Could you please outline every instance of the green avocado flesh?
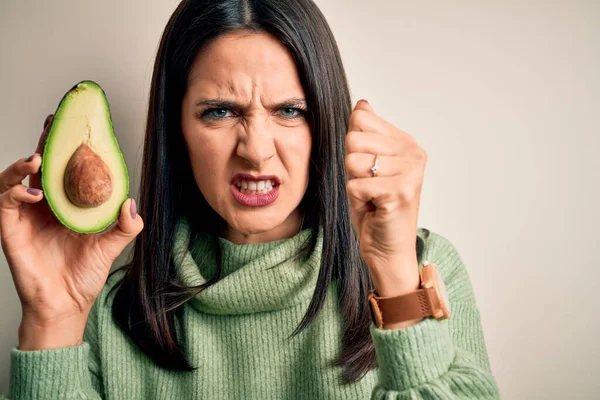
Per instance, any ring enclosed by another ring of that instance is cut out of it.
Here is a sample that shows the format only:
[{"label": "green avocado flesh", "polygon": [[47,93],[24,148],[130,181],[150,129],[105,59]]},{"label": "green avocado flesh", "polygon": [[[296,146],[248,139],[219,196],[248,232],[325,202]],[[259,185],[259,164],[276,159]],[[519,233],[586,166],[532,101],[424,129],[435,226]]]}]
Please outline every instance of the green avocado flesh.
[{"label": "green avocado flesh", "polygon": [[95,233],[103,231],[118,218],[122,204],[127,199],[129,188],[129,178],[126,164],[113,129],[109,107],[104,91],[99,85],[91,81],[84,81],[79,83],[66,93],[60,103],[49,128],[42,156],[41,181],[45,197],[52,211],[63,225],[78,233]]}]

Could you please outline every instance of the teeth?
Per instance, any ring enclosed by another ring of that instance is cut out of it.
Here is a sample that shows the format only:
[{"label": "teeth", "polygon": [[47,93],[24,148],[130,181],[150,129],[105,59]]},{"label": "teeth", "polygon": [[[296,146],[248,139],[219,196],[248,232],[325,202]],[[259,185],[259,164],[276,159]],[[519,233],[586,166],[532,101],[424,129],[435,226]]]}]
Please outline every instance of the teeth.
[{"label": "teeth", "polygon": [[243,181],[238,182],[236,186],[237,186],[242,193],[249,194],[262,194],[269,193],[273,188],[274,183],[272,180],[254,181]]}]

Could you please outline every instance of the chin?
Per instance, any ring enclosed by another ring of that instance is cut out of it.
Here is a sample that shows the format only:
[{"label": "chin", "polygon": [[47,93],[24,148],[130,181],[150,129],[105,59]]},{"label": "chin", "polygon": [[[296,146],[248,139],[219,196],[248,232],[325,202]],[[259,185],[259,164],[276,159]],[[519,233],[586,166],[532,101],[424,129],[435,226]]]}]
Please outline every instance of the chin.
[{"label": "chin", "polygon": [[284,222],[286,218],[274,216],[266,215],[260,212],[242,211],[241,212],[236,210],[230,218],[226,219],[226,221],[230,229],[242,235],[254,235],[268,232],[278,227]]},{"label": "chin", "polygon": [[233,224],[229,224],[229,228],[245,236],[248,235],[254,235],[262,233],[268,232],[275,228],[279,224],[271,224],[251,222],[246,223],[242,222],[240,222]]}]

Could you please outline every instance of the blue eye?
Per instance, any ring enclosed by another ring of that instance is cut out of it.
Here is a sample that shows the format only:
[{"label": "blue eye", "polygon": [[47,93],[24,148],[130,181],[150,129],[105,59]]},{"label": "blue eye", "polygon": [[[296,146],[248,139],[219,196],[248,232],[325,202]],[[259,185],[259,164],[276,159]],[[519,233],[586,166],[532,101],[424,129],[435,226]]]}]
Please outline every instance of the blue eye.
[{"label": "blue eye", "polygon": [[204,117],[210,119],[221,119],[229,117],[230,110],[223,108],[215,108],[206,110],[202,113],[202,117]]},{"label": "blue eye", "polygon": [[281,115],[286,118],[297,118],[303,115],[303,110],[301,110],[297,108],[290,107],[286,107],[279,110],[280,115]]}]

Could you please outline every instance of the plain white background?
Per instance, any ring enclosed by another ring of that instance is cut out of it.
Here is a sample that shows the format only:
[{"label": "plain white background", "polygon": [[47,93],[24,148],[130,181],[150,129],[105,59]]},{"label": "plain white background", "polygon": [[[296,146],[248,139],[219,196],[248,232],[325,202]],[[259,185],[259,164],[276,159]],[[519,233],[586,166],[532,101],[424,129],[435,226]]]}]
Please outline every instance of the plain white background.
[{"label": "plain white background", "polygon": [[[335,32],[348,73],[354,100],[367,97],[377,112],[416,138],[429,154],[419,224],[448,237],[457,246],[469,270],[475,288],[494,374],[505,399],[591,399],[600,396],[598,297],[599,204],[600,160],[600,1],[402,1],[382,0],[358,1],[322,0],[318,2]],[[4,0],[0,1],[0,164],[2,168],[34,151],[45,116],[54,111],[64,92],[81,79],[95,79],[107,91],[116,130],[133,178],[132,194],[137,195],[142,141],[152,63],[162,29],[175,6],[175,0],[80,1]],[[10,349],[16,346],[20,307],[5,259],[0,256],[0,393],[7,390]]]}]

